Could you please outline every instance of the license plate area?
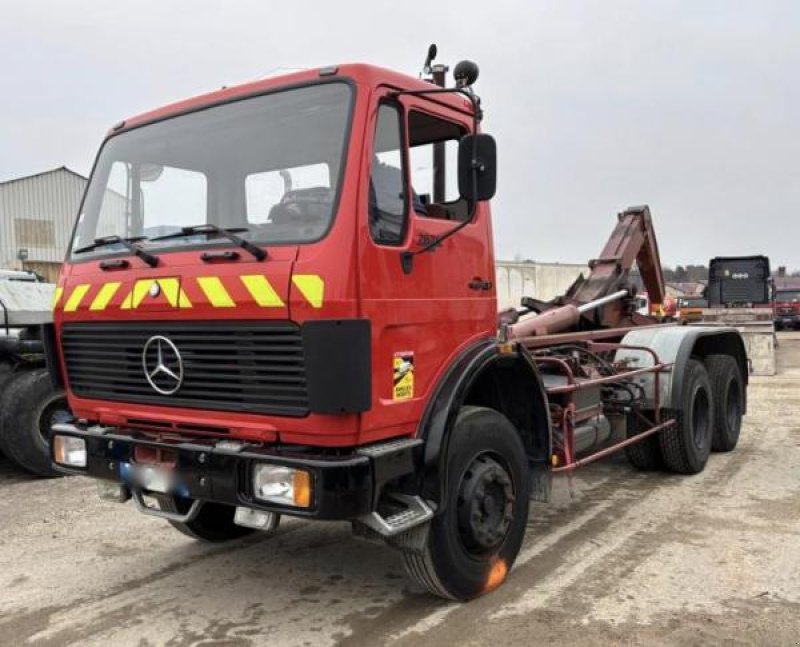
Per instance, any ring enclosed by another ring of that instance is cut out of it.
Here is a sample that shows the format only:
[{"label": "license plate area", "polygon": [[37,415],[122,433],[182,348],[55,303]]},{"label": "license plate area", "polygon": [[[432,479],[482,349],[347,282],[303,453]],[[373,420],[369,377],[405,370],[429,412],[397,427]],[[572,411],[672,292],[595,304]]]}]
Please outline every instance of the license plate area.
[{"label": "license plate area", "polygon": [[173,494],[177,488],[177,480],[175,470],[157,465],[142,465],[135,463],[128,463],[122,462],[120,466],[120,476],[125,483],[136,489],[164,494]]},{"label": "license plate area", "polygon": [[136,445],[133,450],[130,462],[120,464],[120,474],[124,481],[134,488],[164,494],[173,494],[177,488],[176,466],[178,461],[178,455],[176,451],[164,448],[144,445]]}]

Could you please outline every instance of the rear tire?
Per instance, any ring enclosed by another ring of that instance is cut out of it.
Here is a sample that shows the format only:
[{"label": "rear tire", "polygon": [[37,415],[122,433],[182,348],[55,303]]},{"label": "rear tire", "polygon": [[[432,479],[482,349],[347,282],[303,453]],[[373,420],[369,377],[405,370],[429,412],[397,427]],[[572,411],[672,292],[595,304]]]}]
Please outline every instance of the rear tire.
[{"label": "rear tire", "polygon": [[495,588],[503,582],[519,551],[525,532],[528,513],[528,464],[524,447],[516,429],[507,418],[495,410],[469,406],[461,409],[456,420],[447,454],[447,500],[443,510],[432,519],[426,542],[421,550],[403,549],[403,562],[410,578],[435,595],[452,600],[467,601]]},{"label": "rear tire", "polygon": [[[237,539],[254,533],[255,529],[240,526],[234,523],[235,507],[217,503],[205,502],[194,519],[184,523],[172,521],[167,522],[180,532],[194,539],[215,543]],[[159,497],[159,504],[162,510],[185,513],[192,504],[192,500],[167,497]]]},{"label": "rear tire", "polygon": [[685,371],[682,392],[676,407],[676,425],[667,429],[659,434],[659,444],[666,467],[674,472],[684,474],[695,474],[703,471],[709,456],[714,426],[714,409],[712,388],[706,369],[702,363],[695,359],[690,359],[687,363]]},{"label": "rear tire", "polygon": [[[645,471],[650,471],[659,470],[664,468],[664,463],[659,445],[658,434],[654,434],[632,445],[625,447],[625,453],[631,465],[640,470]],[[634,414],[628,414],[626,421],[626,437],[629,438],[641,432],[641,420]]]},{"label": "rear tire", "polygon": [[61,476],[51,466],[49,443],[50,427],[57,422],[65,422],[71,418],[63,390],[54,387],[48,370],[44,368],[20,371],[7,384],[5,391],[0,399],[0,449],[10,458],[22,468],[39,476],[48,477]]},{"label": "rear tire", "polygon": [[[0,411],[3,410],[2,404],[4,389],[14,376],[13,367],[10,363],[4,361],[0,361]],[[0,457],[4,456],[4,452],[2,450],[2,435],[0,432]]]},{"label": "rear tire", "polygon": [[14,368],[10,363],[4,361],[0,361],[0,397],[1,399],[5,386],[15,377]]},{"label": "rear tire", "polygon": [[711,447],[713,451],[724,452],[732,451],[737,445],[741,429],[744,393],[742,380],[738,364],[730,355],[711,355],[706,358],[705,363],[711,384],[714,403],[714,429]]}]

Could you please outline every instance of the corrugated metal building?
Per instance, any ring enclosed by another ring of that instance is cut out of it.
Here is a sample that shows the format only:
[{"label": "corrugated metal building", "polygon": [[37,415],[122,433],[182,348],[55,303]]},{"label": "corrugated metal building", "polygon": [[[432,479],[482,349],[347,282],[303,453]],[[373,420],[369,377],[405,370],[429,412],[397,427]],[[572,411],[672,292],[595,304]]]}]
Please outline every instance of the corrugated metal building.
[{"label": "corrugated metal building", "polygon": [[0,268],[33,270],[41,274],[49,281],[55,281],[68,246],[74,222],[87,181],[85,177],[65,167],[61,167],[53,170],[0,183]]}]

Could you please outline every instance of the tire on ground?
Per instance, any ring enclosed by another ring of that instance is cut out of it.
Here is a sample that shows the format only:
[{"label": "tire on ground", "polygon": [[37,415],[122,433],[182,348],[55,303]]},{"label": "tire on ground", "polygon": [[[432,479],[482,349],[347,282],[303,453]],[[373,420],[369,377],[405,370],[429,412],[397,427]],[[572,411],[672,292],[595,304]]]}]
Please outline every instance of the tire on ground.
[{"label": "tire on ground", "polygon": [[738,364],[733,357],[726,355],[710,355],[706,358],[705,363],[711,385],[714,403],[714,428],[711,447],[713,451],[725,452],[733,450],[736,446],[739,438],[741,427],[744,396],[744,387]]},{"label": "tire on ground", "polygon": [[[664,468],[664,463],[659,444],[658,434],[654,434],[636,443],[625,447],[625,453],[631,465],[640,470],[647,471],[659,470]],[[635,435],[641,431],[641,421],[637,415],[633,413],[627,416],[626,421],[626,437],[629,438]]]},{"label": "tire on ground", "polygon": [[[4,390],[6,386],[11,380],[15,374],[13,370],[14,368],[12,364],[6,361],[0,360],[0,411],[2,411],[2,403]],[[0,458],[4,455],[2,448],[2,436],[0,433]]]},{"label": "tire on ground", "polygon": [[51,468],[49,445],[50,427],[52,423],[67,420],[69,414],[63,390],[55,388],[47,368],[35,368],[18,372],[7,384],[0,400],[0,449],[21,467],[40,476],[53,477],[61,475]]},{"label": "tire on ground", "polygon": [[503,582],[519,551],[526,528],[529,502],[528,463],[524,447],[515,427],[507,418],[495,410],[469,406],[460,410],[453,429],[447,456],[447,500],[443,510],[433,518],[425,545],[421,550],[403,549],[403,561],[409,577],[433,594],[449,599],[467,601],[491,590]]},{"label": "tire on ground", "polygon": [[674,403],[676,425],[658,434],[661,453],[666,467],[675,473],[690,474],[700,473],[704,468],[710,452],[714,425],[713,395],[707,371],[703,363],[696,359],[690,359],[686,364],[682,388],[678,401]]},{"label": "tire on ground", "polygon": [[[252,534],[254,529],[241,526],[234,523],[235,507],[218,503],[206,502],[201,507],[196,517],[190,521],[184,522],[169,521],[170,525],[182,533],[197,540],[216,543],[237,539]],[[192,503],[190,499],[184,499],[158,496],[159,504],[162,510],[183,513],[187,512]]]}]

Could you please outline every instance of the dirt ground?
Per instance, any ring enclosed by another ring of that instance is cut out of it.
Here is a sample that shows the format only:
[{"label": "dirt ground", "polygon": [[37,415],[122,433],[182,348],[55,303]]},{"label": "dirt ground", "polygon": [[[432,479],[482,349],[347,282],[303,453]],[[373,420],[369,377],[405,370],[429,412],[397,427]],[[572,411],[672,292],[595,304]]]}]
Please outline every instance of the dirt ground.
[{"label": "dirt ground", "polygon": [[753,645],[800,645],[800,333],[780,335],[779,376],[751,380],[749,414],[736,452],[713,455],[704,473],[693,477],[637,473],[619,456],[586,468],[571,480],[556,481],[554,503],[532,505],[527,537],[517,564],[502,588],[468,605],[445,603],[416,590],[405,579],[398,554],[351,538],[348,524],[316,524],[288,520],[273,538],[250,538],[222,546],[201,545],[179,534],[162,521],[137,514],[132,507],[98,501],[92,482],[78,477],[52,480],[33,480],[0,460],[0,645],[415,645],[549,644],[604,645],[608,644],[691,645],[718,643]]}]

